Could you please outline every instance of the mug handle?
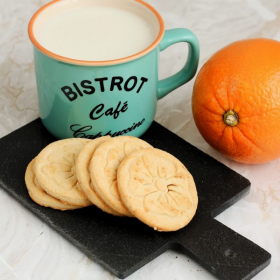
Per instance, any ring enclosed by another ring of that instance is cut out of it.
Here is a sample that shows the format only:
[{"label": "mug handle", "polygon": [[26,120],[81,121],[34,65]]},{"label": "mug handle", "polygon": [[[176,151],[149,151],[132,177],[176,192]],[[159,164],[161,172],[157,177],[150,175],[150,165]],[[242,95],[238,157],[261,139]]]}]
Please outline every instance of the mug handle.
[{"label": "mug handle", "polygon": [[193,78],[196,72],[198,66],[199,58],[199,43],[197,38],[190,30],[183,28],[176,29],[166,30],[163,38],[159,45],[160,52],[164,50],[168,47],[174,44],[181,42],[185,42],[189,44],[189,52],[187,61],[183,68],[178,72],[170,77],[159,81],[157,88],[157,99],[161,99],[166,95],[177,88],[186,83]]}]

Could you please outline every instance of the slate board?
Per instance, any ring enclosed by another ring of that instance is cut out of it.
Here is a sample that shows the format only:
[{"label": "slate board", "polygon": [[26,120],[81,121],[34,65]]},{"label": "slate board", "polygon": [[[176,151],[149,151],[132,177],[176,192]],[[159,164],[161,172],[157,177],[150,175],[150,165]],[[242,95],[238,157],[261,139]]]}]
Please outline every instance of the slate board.
[{"label": "slate board", "polygon": [[207,155],[155,122],[152,125],[142,138],[154,146],[169,152],[181,160],[193,175],[198,190],[199,202],[197,213],[189,225],[179,231],[171,233],[163,233],[157,232],[143,224],[136,219],[115,217],[104,213],[93,206],[79,210],[62,212],[39,206],[29,198],[24,181],[24,176],[27,165],[46,145],[55,140],[43,127],[40,118],[0,139],[0,152],[1,156],[0,169],[0,186],[41,219],[61,234],[92,259],[100,264],[120,278],[125,278],[161,254],[169,248],[183,252],[219,278],[229,280],[250,279],[270,264],[271,258],[270,254],[258,246],[217,221],[212,219],[249,193],[250,184],[248,180]]}]

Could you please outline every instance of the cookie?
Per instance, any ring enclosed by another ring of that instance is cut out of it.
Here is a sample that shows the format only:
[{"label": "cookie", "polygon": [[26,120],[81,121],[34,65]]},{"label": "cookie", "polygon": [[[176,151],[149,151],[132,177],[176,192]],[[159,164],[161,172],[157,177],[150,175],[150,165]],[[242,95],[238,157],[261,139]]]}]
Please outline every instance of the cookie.
[{"label": "cookie", "polygon": [[50,195],[71,205],[84,206],[92,205],[91,203],[87,198],[84,193],[79,190],[79,188],[75,170],[75,165],[78,154],[87,143],[92,140],[75,138],[58,141],[51,143],[40,152],[36,159],[35,166],[35,174],[40,186]]},{"label": "cookie", "polygon": [[149,226],[159,231],[175,231],[181,229],[189,223],[195,214],[197,208],[198,200],[195,184],[192,176],[181,162],[176,158],[170,154],[161,150],[152,148],[147,148],[135,152],[126,157],[119,166],[117,176],[119,193],[123,202],[129,211],[137,218]]},{"label": "cookie", "polygon": [[76,163],[76,173],[79,184],[82,190],[90,201],[96,206],[105,212],[118,216],[121,215],[112,209],[99,197],[91,186],[92,184],[90,176],[90,172],[89,168],[91,159],[96,149],[103,143],[111,138],[110,136],[103,136],[105,137],[98,138],[87,143],[78,155]]},{"label": "cookie", "polygon": [[130,212],[126,208],[121,201],[118,193],[117,182],[117,170],[120,163],[124,158],[133,152],[144,148],[151,147],[149,144],[144,141],[134,137],[130,136],[120,136],[111,139],[105,142],[98,147],[95,152],[93,156],[90,164],[91,180],[93,184],[94,189],[104,202],[115,211],[123,215],[128,216],[132,216]]},{"label": "cookie", "polygon": [[75,206],[64,203],[59,200],[56,199],[46,193],[39,185],[37,181],[33,170],[34,168],[35,159],[33,159],[29,164],[26,170],[25,177],[25,181],[29,195],[34,202],[42,206],[60,210],[70,210],[80,208],[79,206]]}]

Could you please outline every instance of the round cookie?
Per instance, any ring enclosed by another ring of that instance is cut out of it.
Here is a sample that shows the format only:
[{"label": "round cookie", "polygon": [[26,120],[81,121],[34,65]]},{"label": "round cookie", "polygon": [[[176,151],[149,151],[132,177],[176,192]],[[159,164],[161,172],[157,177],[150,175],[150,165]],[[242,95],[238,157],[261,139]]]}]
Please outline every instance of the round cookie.
[{"label": "round cookie", "polygon": [[87,198],[84,193],[79,190],[75,169],[75,165],[78,154],[87,143],[92,140],[77,138],[70,139],[65,139],[51,143],[40,152],[36,159],[35,166],[35,173],[39,184],[48,194],[71,205],[84,206],[92,205],[91,203]]},{"label": "round cookie", "polygon": [[133,152],[144,148],[151,147],[148,143],[135,137],[129,136],[120,136],[111,139],[105,142],[98,147],[95,152],[91,160],[90,166],[91,178],[93,185],[94,189],[98,195],[102,198],[105,203],[114,210],[122,215],[128,216],[132,217],[132,215],[126,208],[121,201],[118,193],[117,180],[117,170],[120,163],[124,158]]},{"label": "round cookie", "polygon": [[159,231],[175,231],[181,229],[189,223],[195,214],[197,208],[198,200],[195,184],[192,176],[181,162],[176,158],[170,154],[161,150],[152,148],[148,148],[134,152],[124,159],[119,166],[117,174],[119,193],[123,202],[129,211],[137,218],[149,226]]},{"label": "round cookie", "polygon": [[25,177],[25,181],[26,185],[29,195],[34,202],[42,206],[60,210],[64,211],[65,210],[70,210],[80,208],[79,206],[75,206],[68,204],[64,203],[61,201],[56,199],[49,195],[39,186],[34,173],[33,171],[34,167],[35,159],[33,159],[29,164],[26,170]]},{"label": "round cookie", "polygon": [[120,214],[116,212],[107,205],[96,193],[91,185],[92,185],[89,168],[91,159],[96,149],[103,143],[111,138],[110,136],[105,136],[93,140],[87,143],[78,155],[76,163],[76,173],[80,187],[90,201],[96,206],[105,212],[118,216],[120,216]]}]

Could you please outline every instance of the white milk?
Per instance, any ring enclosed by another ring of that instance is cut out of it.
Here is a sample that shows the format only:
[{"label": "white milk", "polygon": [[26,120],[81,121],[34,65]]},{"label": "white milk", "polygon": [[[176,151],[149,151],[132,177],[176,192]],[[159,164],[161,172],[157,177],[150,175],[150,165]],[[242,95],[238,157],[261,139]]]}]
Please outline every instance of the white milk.
[{"label": "white milk", "polygon": [[143,15],[114,7],[85,7],[83,8],[76,8],[57,14],[46,21],[41,27],[37,37],[38,42],[45,48],[52,52],[62,56],[74,59],[92,61],[103,61],[117,59],[129,56],[140,52],[152,44],[158,35],[158,27],[152,26],[151,21],[145,20],[145,15]]}]

